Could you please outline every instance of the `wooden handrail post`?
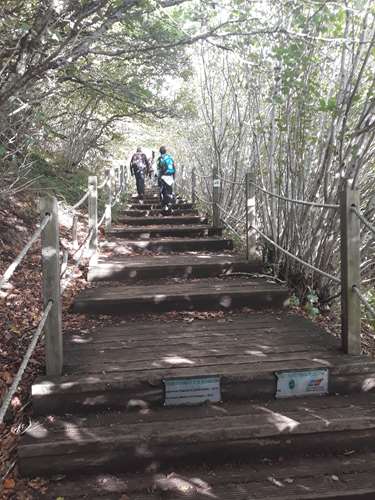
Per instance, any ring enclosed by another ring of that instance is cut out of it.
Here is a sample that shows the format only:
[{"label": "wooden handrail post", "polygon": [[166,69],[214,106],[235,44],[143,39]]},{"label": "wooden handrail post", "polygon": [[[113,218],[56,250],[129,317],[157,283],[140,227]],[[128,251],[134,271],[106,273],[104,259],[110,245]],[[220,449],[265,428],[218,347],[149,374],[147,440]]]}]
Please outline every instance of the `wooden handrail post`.
[{"label": "wooden handrail post", "polygon": [[214,166],[213,172],[212,189],[212,223],[213,227],[220,227],[220,210],[219,206],[220,190],[220,180],[218,176],[218,171],[217,166]]},{"label": "wooden handrail post", "polygon": [[245,191],[246,213],[246,248],[247,260],[252,260],[256,259],[256,232],[253,228],[256,227],[256,206],[255,191],[255,187],[253,183],[255,181],[254,174],[248,171],[245,176]]},{"label": "wooden handrail post", "polygon": [[43,294],[44,308],[51,300],[52,306],[44,326],[45,337],[46,372],[48,376],[60,376],[62,372],[63,362],[62,326],[61,305],[60,280],[59,245],[59,235],[58,206],[56,198],[51,196],[46,196],[41,199],[41,216],[42,220],[48,213],[51,218],[41,234],[42,256]]},{"label": "wooden handrail post", "polygon": [[342,289],[341,302],[342,344],[345,353],[356,355],[361,354],[361,306],[359,298],[353,289],[354,284],[360,287],[360,222],[351,207],[360,208],[360,194],[358,189],[352,189],[352,179],[342,179],[340,198],[340,217],[341,239],[341,285]]},{"label": "wooden handrail post", "polygon": [[105,188],[106,195],[105,198],[106,199],[105,206],[105,231],[109,231],[111,228],[111,222],[112,200],[112,196],[111,175],[111,171],[108,167],[105,170],[105,177],[107,181]]},{"label": "wooden handrail post", "polygon": [[121,164],[120,169],[120,174],[121,182],[120,184],[121,188],[121,192],[125,191],[124,190],[125,180],[124,175],[125,169],[123,164]]},{"label": "wooden handrail post", "polygon": [[194,205],[196,202],[196,172],[195,168],[193,168],[191,174],[191,190],[192,188],[191,194],[192,204]]},{"label": "wooden handrail post", "polygon": [[92,232],[88,247],[91,252],[96,252],[97,248],[98,240],[97,234],[98,212],[97,208],[98,204],[97,183],[97,176],[89,176],[88,181],[88,188],[89,192],[88,203],[89,232]]},{"label": "wooden handrail post", "polygon": [[78,248],[78,240],[77,236],[78,222],[78,215],[76,214],[73,215],[72,228],[72,238],[73,248],[76,249]]}]

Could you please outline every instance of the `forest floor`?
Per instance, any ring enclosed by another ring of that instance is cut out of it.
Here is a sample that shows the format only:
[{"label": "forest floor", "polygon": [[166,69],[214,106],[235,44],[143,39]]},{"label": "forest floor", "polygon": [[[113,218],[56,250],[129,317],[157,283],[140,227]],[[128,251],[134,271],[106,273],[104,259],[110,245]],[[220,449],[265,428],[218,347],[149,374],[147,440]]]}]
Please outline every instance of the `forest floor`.
[{"label": "forest floor", "polygon": [[[36,243],[29,252],[11,279],[9,287],[0,292],[0,403],[12,382],[40,318],[42,309],[41,284],[41,254],[40,243]],[[31,386],[36,376],[42,373],[44,352],[43,343],[39,342],[24,374],[20,385],[12,400],[5,424],[0,425],[0,499],[29,499],[38,498],[48,491],[48,481],[41,478],[23,479],[18,474],[16,457],[18,441],[29,425],[31,412],[30,397]],[[34,230],[39,219],[34,199],[29,196],[19,196],[5,206],[0,206],[0,277],[22,248]],[[102,315],[95,318],[70,312],[71,301],[77,292],[88,286],[84,269],[76,273],[74,281],[63,296],[63,331],[89,331],[97,327],[119,324],[125,320],[120,317]],[[171,312],[156,316],[158,321],[172,321],[178,319],[190,322],[223,317],[234,313],[225,311],[207,312],[182,311]],[[340,335],[340,318],[336,307],[327,313],[319,315],[315,320],[330,333],[336,336]],[[72,254],[74,249],[69,242],[69,218],[63,220],[60,228],[62,245]],[[372,350],[374,342],[374,334],[365,326],[364,330],[363,345],[367,351]],[[126,317],[126,322],[147,318],[152,320],[153,314]],[[79,225],[79,238],[82,242],[87,231],[84,222]],[[306,316],[306,312],[300,307],[295,307],[292,312]],[[251,311],[245,307],[242,312]]]}]

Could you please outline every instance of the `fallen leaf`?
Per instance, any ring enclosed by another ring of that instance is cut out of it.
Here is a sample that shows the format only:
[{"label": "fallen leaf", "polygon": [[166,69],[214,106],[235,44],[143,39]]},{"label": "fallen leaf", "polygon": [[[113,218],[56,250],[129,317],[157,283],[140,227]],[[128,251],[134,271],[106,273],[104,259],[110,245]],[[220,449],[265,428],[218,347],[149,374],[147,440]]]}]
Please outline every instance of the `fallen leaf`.
[{"label": "fallen leaf", "polygon": [[15,483],[14,479],[10,478],[6,479],[5,479],[3,484],[5,489],[14,489],[15,485]]}]

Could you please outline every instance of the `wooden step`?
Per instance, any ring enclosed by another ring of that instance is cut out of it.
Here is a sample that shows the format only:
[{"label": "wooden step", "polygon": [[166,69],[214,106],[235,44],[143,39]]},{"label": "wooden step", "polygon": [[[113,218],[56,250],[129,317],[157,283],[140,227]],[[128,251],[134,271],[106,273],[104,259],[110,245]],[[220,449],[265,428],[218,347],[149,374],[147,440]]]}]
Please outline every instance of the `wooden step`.
[{"label": "wooden step", "polygon": [[[145,240],[124,240],[116,239],[115,247],[119,250],[124,249],[137,251],[141,253],[155,252],[160,253],[183,252],[200,252],[204,251],[219,252],[225,250],[233,250],[233,242],[231,239],[227,239],[212,237],[207,237],[205,238],[165,238]],[[109,248],[115,248],[111,243],[105,245]]]},{"label": "wooden step", "polygon": [[132,216],[120,217],[117,219],[119,224],[134,226],[159,225],[174,225],[172,224],[180,225],[207,224],[207,217],[194,216],[188,216],[184,215],[180,216],[164,216],[160,214],[159,216],[148,216],[136,217]]},{"label": "wooden step", "polygon": [[151,238],[175,237],[179,238],[184,237],[192,238],[197,237],[221,236],[223,229],[221,228],[216,228],[206,225],[173,225],[165,226],[160,225],[148,226],[115,227],[114,227],[105,234],[110,238],[135,238],[141,240],[147,240]]},{"label": "wooden step", "polygon": [[197,256],[191,255],[167,255],[145,256],[117,257],[99,258],[91,263],[88,273],[88,281],[126,281],[155,280],[168,277],[195,278],[218,276],[222,274],[245,273],[259,273],[262,269],[262,264],[258,261],[247,261],[237,256],[215,255],[207,255],[202,254]]},{"label": "wooden step", "polygon": [[[48,484],[48,498],[55,499],[76,500],[82,497],[82,491],[90,499],[99,499],[164,500],[168,499],[179,500],[187,499],[194,500],[338,500],[373,500],[375,496],[375,452],[332,454],[322,457],[285,457],[282,461],[268,458],[262,462],[227,464],[212,466],[200,463],[192,466],[173,466],[161,471],[142,472],[141,481],[138,473],[101,474],[64,478]],[[110,490],[111,496],[107,497]]]},{"label": "wooden step", "polygon": [[372,450],[375,437],[375,394],[368,394],[364,396],[315,398],[303,400],[276,401],[265,404],[216,404],[191,408],[148,409],[141,405],[135,410],[78,416],[44,417],[33,420],[27,428],[18,448],[18,465],[22,475],[49,475],[97,471],[141,471],[156,462],[164,467],[180,463],[185,464],[203,463],[216,464],[235,460],[258,461],[262,458],[285,456],[289,457],[361,450]]},{"label": "wooden step", "polygon": [[85,290],[75,297],[73,308],[75,312],[87,312],[100,314],[108,313],[125,314],[137,311],[153,311],[158,312],[171,310],[200,309],[231,309],[243,306],[248,306],[254,309],[269,308],[273,307],[278,308],[283,306],[288,298],[288,288],[264,279],[233,279],[229,278],[223,280],[207,279],[179,284],[158,285],[157,289],[154,285],[132,286],[98,287]]},{"label": "wooden step", "polygon": [[160,208],[156,209],[125,209],[120,212],[125,216],[134,218],[139,217],[156,216],[160,216],[168,217],[173,215],[173,217],[194,216],[198,216],[198,210],[194,209],[186,209],[176,208],[171,211],[168,216],[166,216],[162,210]]},{"label": "wooden step", "polygon": [[267,311],[248,314],[228,315],[226,320],[207,320],[160,322],[144,321],[126,322],[116,327],[99,328],[93,331],[64,335],[64,351],[65,355],[64,378],[41,377],[32,386],[33,411],[40,415],[46,414],[127,408],[132,400],[144,401],[147,406],[162,406],[164,401],[164,388],[163,379],[170,377],[195,377],[215,375],[220,377],[221,393],[223,402],[238,401],[265,401],[274,399],[276,392],[276,371],[322,368],[329,368],[329,384],[328,389],[330,394],[348,394],[371,390],[374,386],[375,362],[364,356],[353,356],[342,354],[338,340],[304,318],[281,311]]},{"label": "wooden step", "polygon": [[[143,204],[139,203],[129,205],[129,209],[141,210],[160,209],[162,208],[159,202],[155,202],[149,203],[144,202]],[[190,203],[178,203],[180,204],[175,204],[171,206],[171,211],[178,209],[192,209],[193,205]]]}]

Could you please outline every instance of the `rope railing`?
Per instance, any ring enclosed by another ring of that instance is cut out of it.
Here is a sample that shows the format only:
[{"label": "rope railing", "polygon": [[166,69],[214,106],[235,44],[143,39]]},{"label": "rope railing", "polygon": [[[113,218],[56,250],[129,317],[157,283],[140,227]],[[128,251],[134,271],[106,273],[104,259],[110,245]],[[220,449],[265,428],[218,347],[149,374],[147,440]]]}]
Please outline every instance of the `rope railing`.
[{"label": "rope railing", "polygon": [[78,258],[75,263],[73,267],[69,270],[69,272],[67,276],[64,280],[62,285],[61,286],[61,295],[64,294],[64,293],[69,285],[73,280],[75,271],[79,268],[82,259],[84,255],[87,248],[89,242],[94,232],[93,228],[87,235],[81,248],[81,252],[79,254]]},{"label": "rope railing", "polygon": [[0,289],[4,287],[8,282],[26,255],[29,250],[32,246],[38,239],[51,218],[51,215],[47,214],[44,218],[40,224],[40,226],[36,229],[31,237],[17,256],[9,266],[3,275],[0,281]]},{"label": "rope railing", "polygon": [[[361,284],[361,262],[360,258],[361,250],[361,222],[371,234],[375,234],[375,228],[373,222],[367,219],[360,210],[359,189],[353,186],[353,179],[342,178],[339,193],[339,203],[322,203],[286,197],[268,190],[257,184],[253,173],[247,172],[245,176],[245,198],[244,202],[245,214],[242,218],[234,215],[232,211],[243,213],[239,206],[242,202],[233,201],[229,210],[223,204],[220,190],[223,183],[238,183],[218,175],[217,171],[208,177],[213,178],[211,196],[211,200],[204,199],[197,193],[195,176],[203,177],[192,169],[192,200],[198,199],[206,205],[211,206],[212,220],[212,225],[217,228],[222,222],[246,243],[246,255],[248,260],[259,258],[257,241],[261,238],[280,251],[280,253],[297,262],[304,268],[309,269],[340,286],[340,293],[336,295],[341,298],[342,320],[342,343],[344,352],[357,355],[361,353],[361,324],[360,303],[373,308],[368,302],[363,294],[360,301],[358,293],[360,288],[352,288],[356,284]],[[259,213],[267,218],[268,213],[264,204],[265,198],[257,196],[257,191],[276,198],[284,202],[310,207],[336,210],[339,217],[340,265],[340,276],[336,276],[298,257],[278,244],[258,227],[257,220]],[[246,218],[244,239],[240,234],[243,228],[238,225]],[[259,201],[264,205],[257,208]]]},{"label": "rope railing", "polygon": [[82,198],[74,205],[71,207],[71,211],[75,211],[76,210],[85,202],[89,195],[89,193],[90,192],[86,191]]},{"label": "rope railing", "polygon": [[104,223],[106,216],[106,212],[105,210],[100,220],[97,225],[97,229],[99,229],[100,226]]},{"label": "rope railing", "polygon": [[[60,250],[58,212],[58,203],[55,197],[48,196],[41,199],[41,213],[46,214],[28,242],[5,272],[0,282],[0,288],[7,283],[34,242],[41,236],[42,242],[43,296],[46,305],[41,318],[15,377],[0,407],[0,423],[2,423],[6,413],[40,337],[45,328],[46,346],[46,357],[47,375],[61,375],[63,358],[61,336],[61,296],[65,291],[74,278],[75,271],[80,265],[88,246],[96,252],[97,246],[97,231],[101,224],[106,220],[106,229],[110,228],[111,214],[111,203],[107,203],[105,212],[98,224],[91,223],[97,219],[97,184],[96,177],[89,177],[89,187],[85,195],[70,209],[74,211],[88,199],[89,223],[90,229],[82,242],[70,257],[73,258],[79,255],[71,269],[68,265],[69,253],[65,250],[60,264]],[[120,182],[115,198],[115,204],[120,200],[120,194],[126,189],[124,171],[122,166]],[[99,187],[109,186],[108,191],[109,201],[111,197],[111,185],[109,171],[106,171],[106,179]],[[77,218],[76,215],[73,219],[73,244],[76,244]]]},{"label": "rope railing", "polygon": [[352,289],[356,294],[361,302],[370,313],[373,318],[374,320],[375,318],[375,310],[371,305],[366,298],[361,292],[357,286],[358,285],[353,285]]},{"label": "rope railing", "polygon": [[251,181],[251,184],[257,189],[268,195],[276,198],[286,202],[297,204],[305,206],[309,206],[319,208],[335,209],[339,209],[339,205],[337,204],[327,204],[311,202],[303,200],[294,199],[282,196],[267,190],[258,185],[254,182]]},{"label": "rope railing", "polygon": [[224,225],[228,229],[239,237],[240,240],[242,240],[244,239],[243,235],[240,234],[229,222],[224,219],[221,219],[221,221]]},{"label": "rope railing", "polygon": [[263,233],[262,231],[255,227],[251,227],[266,240],[282,252],[291,258],[308,268],[337,283],[341,283],[340,278],[332,275],[318,268],[311,264],[310,264],[296,256],[279,245],[270,238]]},{"label": "rope railing", "polygon": [[371,224],[371,222],[363,216],[363,215],[357,207],[353,206],[352,209],[352,210],[364,225],[375,235],[375,226]]},{"label": "rope railing", "polygon": [[43,314],[30,343],[15,377],[2,403],[0,410],[0,424],[2,424],[7,411],[9,406],[21,380],[30,359],[41,335],[46,321],[53,305],[52,301],[50,301],[44,310]]},{"label": "rope railing", "polygon": [[242,181],[235,181],[228,179],[227,179],[223,177],[218,175],[216,178],[226,183],[230,183],[229,184],[242,186],[244,185],[244,181],[245,179],[240,180]]},{"label": "rope railing", "polygon": [[218,204],[218,206],[222,212],[224,212],[227,216],[231,218],[237,222],[240,222],[246,218],[246,213],[241,216],[242,217],[235,216],[231,213],[225,208],[220,204]]}]

